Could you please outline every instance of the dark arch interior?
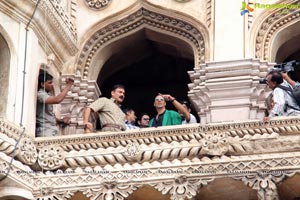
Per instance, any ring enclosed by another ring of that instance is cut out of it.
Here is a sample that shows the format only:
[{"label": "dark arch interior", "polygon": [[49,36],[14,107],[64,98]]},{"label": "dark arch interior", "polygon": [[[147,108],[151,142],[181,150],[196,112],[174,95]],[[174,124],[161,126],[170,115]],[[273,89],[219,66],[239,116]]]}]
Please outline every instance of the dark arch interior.
[{"label": "dark arch interior", "polygon": [[[103,96],[110,97],[110,91],[113,85],[119,83],[126,86],[126,97],[122,107],[123,109],[128,107],[133,108],[138,116],[142,112],[148,112],[152,118],[156,112],[153,104],[156,94],[161,93],[168,93],[174,96],[178,100],[187,100],[187,95],[188,89],[187,85],[191,82],[188,75],[187,71],[193,70],[193,60],[178,57],[161,52],[157,50],[153,51],[143,59],[128,65],[124,67],[120,70],[114,73],[104,81],[102,85],[99,84],[99,76],[97,81],[100,87]],[[111,59],[119,59],[113,56],[104,65],[103,70],[111,61]],[[175,109],[169,102],[166,109]]]},{"label": "dark arch interior", "polygon": [[[295,60],[300,61],[300,49],[299,44],[300,40],[300,36],[299,31],[300,33],[300,27],[299,29],[300,22],[297,22],[297,23],[293,25],[288,27],[280,32],[276,38],[276,42],[280,44],[281,45],[274,49],[276,53],[275,62],[279,64],[279,65],[285,63]],[[293,80],[298,81],[300,81],[300,64],[295,64],[293,65],[294,69],[295,70],[289,73]]]}]

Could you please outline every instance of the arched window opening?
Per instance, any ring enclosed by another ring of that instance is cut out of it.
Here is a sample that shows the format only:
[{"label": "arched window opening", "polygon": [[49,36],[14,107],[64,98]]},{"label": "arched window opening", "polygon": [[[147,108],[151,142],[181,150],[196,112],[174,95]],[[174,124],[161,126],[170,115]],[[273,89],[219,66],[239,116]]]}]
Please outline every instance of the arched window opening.
[{"label": "arched window opening", "polygon": [[[152,118],[155,114],[155,108],[153,107],[154,97],[159,93],[168,93],[180,100],[187,100],[188,84],[191,82],[187,72],[193,69],[193,60],[191,59],[180,57],[171,46],[160,44],[146,40],[151,49],[151,50],[138,60],[133,60],[129,63],[127,59],[132,56],[128,55],[129,50],[124,50],[110,57],[103,67],[103,71],[100,74],[97,81],[101,89],[103,96],[110,97],[110,90],[113,85],[117,83],[120,83],[126,86],[126,97],[122,107],[124,108],[129,107],[133,108],[137,114],[144,112],[149,113]],[[103,75],[108,70],[121,63],[126,63],[128,64],[112,74],[103,81]],[[169,103],[166,108],[170,109],[177,110]]]},{"label": "arched window opening", "polygon": [[10,61],[11,54],[9,49],[8,44],[2,35],[0,33],[0,80],[1,84],[0,89],[0,97],[1,95],[0,102],[0,117],[6,117],[7,98],[8,96],[9,77]]}]

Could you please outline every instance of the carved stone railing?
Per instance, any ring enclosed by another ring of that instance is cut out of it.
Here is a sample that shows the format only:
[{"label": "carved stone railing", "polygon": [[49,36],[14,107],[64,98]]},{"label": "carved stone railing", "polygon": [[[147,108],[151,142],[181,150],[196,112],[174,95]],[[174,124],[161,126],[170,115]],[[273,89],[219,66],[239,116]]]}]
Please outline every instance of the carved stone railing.
[{"label": "carved stone railing", "polygon": [[[71,135],[32,139],[17,126],[4,120],[0,120],[0,155],[0,164],[5,169],[9,168],[8,161],[17,152],[17,160],[11,165],[12,173],[8,175],[8,179],[17,180],[22,177],[24,187],[31,188],[36,199],[70,199],[76,192],[80,192],[90,199],[124,199],[144,185],[150,185],[162,193],[170,195],[171,199],[178,200],[195,197],[201,188],[222,177],[233,178],[257,191],[258,199],[278,199],[277,184],[281,183],[286,177],[291,177],[300,170],[300,143],[300,118],[279,118],[268,123],[254,121],[210,124],[203,126],[199,124],[172,126],[168,127],[140,129],[123,132],[105,132]],[[18,151],[14,152],[14,146],[20,137],[25,140],[18,150],[23,148],[23,154]],[[27,154],[34,151],[36,154]],[[37,159],[34,163],[32,158]]]}]

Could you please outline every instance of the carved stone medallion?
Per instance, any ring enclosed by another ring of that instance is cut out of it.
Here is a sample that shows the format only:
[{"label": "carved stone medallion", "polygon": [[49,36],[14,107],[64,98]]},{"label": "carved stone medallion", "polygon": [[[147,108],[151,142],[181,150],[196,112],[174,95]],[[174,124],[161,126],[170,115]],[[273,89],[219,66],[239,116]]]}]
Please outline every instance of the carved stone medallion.
[{"label": "carved stone medallion", "polygon": [[208,133],[205,137],[203,141],[201,153],[206,153],[210,155],[221,155],[225,154],[228,150],[229,144],[227,135],[224,133],[220,133],[217,131],[215,131],[211,133]]},{"label": "carved stone medallion", "polygon": [[23,138],[20,142],[18,151],[18,155],[17,156],[20,161],[26,164],[31,165],[32,165],[36,162],[37,158],[37,150],[33,142],[28,138]]},{"label": "carved stone medallion", "polygon": [[41,149],[38,156],[38,162],[41,167],[45,170],[53,170],[58,168],[61,167],[64,161],[64,154],[65,154],[64,150],[60,147],[50,146],[46,146]]},{"label": "carved stone medallion", "polygon": [[86,4],[91,8],[99,10],[102,9],[106,8],[111,2],[113,0],[85,0]]}]

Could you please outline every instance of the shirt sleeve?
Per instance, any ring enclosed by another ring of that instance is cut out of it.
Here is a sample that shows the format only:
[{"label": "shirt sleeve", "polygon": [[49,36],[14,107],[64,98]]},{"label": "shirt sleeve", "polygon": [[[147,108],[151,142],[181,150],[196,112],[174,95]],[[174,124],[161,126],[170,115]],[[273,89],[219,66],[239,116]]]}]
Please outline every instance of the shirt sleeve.
[{"label": "shirt sleeve", "polygon": [[40,90],[39,90],[37,94],[37,100],[41,103],[45,103],[45,102],[50,96],[47,92]]},{"label": "shirt sleeve", "polygon": [[97,112],[103,109],[103,108],[105,104],[105,99],[103,98],[101,98],[97,100],[88,106],[90,108],[95,112]]},{"label": "shirt sleeve", "polygon": [[269,117],[273,117],[278,116],[283,114],[284,112],[285,103],[284,92],[283,90],[279,88],[275,88],[273,92],[274,102],[274,106],[269,116]]}]

